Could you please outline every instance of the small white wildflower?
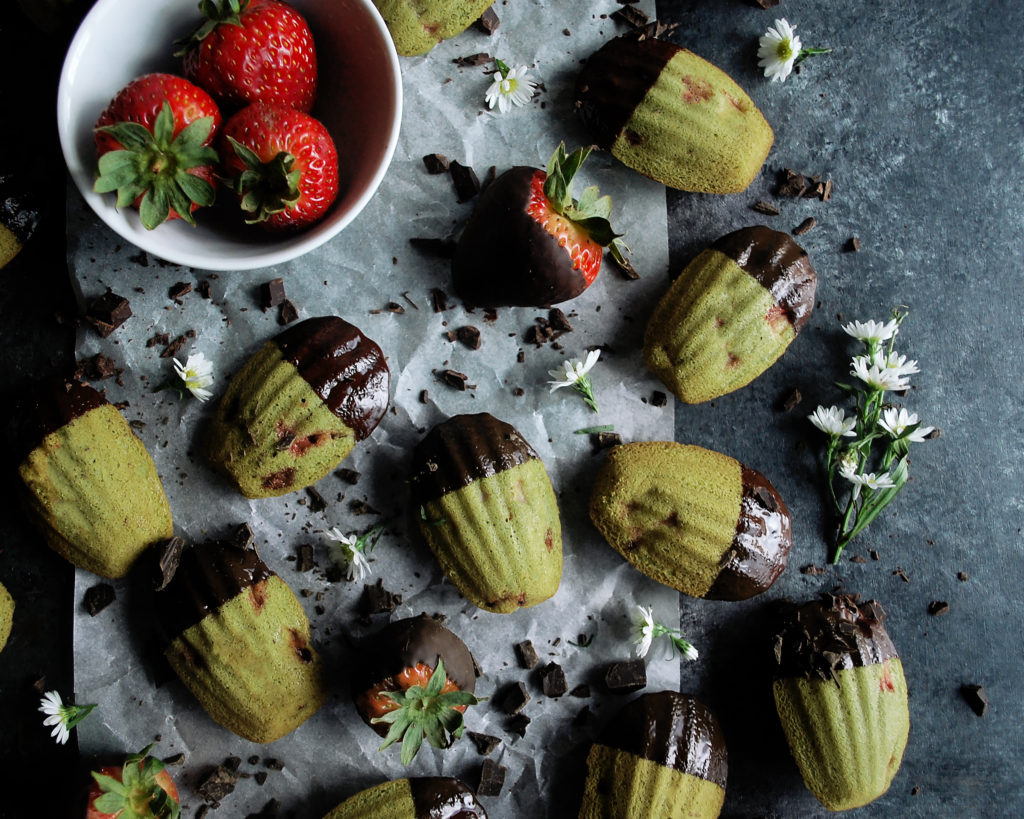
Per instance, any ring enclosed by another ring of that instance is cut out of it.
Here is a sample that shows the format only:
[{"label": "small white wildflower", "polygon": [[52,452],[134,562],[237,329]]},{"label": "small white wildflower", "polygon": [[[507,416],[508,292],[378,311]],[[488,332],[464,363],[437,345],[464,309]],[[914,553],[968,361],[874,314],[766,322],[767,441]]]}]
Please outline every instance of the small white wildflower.
[{"label": "small white wildflower", "polygon": [[865,322],[854,321],[843,326],[843,330],[851,336],[866,343],[877,343],[888,340],[897,334],[899,322],[894,319],[884,324],[873,320]]},{"label": "small white wildflower", "polygon": [[909,388],[909,384],[899,369],[890,368],[884,361],[876,356],[856,356],[852,361],[851,373],[873,389],[880,390],[901,391]]},{"label": "small white wildflower", "polygon": [[882,474],[870,473],[852,474],[844,473],[840,473],[854,485],[853,494],[854,500],[858,497],[862,488],[865,487],[875,490],[893,488],[895,485],[889,473],[887,472]]},{"label": "small white wildflower", "polygon": [[933,431],[934,427],[917,426],[912,432],[907,433],[907,429],[919,424],[919,419],[917,413],[910,413],[904,408],[888,408],[883,411],[878,423],[894,440],[902,438],[910,442],[922,442],[926,440],[926,436]]},{"label": "small white wildflower", "polygon": [[638,658],[642,658],[646,656],[649,650],[654,637],[655,624],[653,618],[652,608],[637,605],[637,608],[640,614],[640,619],[636,621],[635,653]]},{"label": "small white wildflower", "polygon": [[485,93],[485,100],[490,110],[494,109],[496,105],[501,113],[507,113],[513,106],[522,106],[529,102],[533,95],[536,86],[527,76],[527,66],[510,67],[500,60],[496,60],[497,70],[493,76],[493,81]]},{"label": "small white wildflower", "polygon": [[775,20],[775,27],[769,27],[766,33],[760,37],[758,55],[760,67],[764,68],[764,76],[774,81],[783,81],[789,76],[802,49],[801,39],[795,34],[795,26],[791,26],[785,18]]},{"label": "small white wildflower", "polygon": [[859,463],[856,454],[849,450],[840,457],[838,471],[841,476],[852,482],[859,471]]},{"label": "small white wildflower", "polygon": [[342,557],[348,566],[347,577],[350,581],[356,579],[361,581],[371,574],[371,569],[366,554],[372,548],[376,541],[369,543],[369,538],[374,529],[360,536],[345,534],[335,527],[325,533],[328,539],[337,543],[342,547]]},{"label": "small white wildflower", "polygon": [[199,352],[188,356],[184,365],[176,358],[172,360],[177,375],[184,383],[185,388],[195,397],[202,402],[207,401],[213,394],[205,388],[212,384],[214,380],[212,362],[208,361],[203,353]]},{"label": "small white wildflower", "polygon": [[670,628],[654,620],[651,607],[637,606],[639,617],[635,622],[634,650],[637,657],[642,658],[646,656],[654,640],[662,636],[669,636],[670,643],[666,656],[666,660],[674,657],[675,650],[679,650],[686,659],[692,661],[697,659],[699,654],[696,648],[684,638],[680,630]]},{"label": "small white wildflower", "polygon": [[60,744],[66,744],[70,736],[70,731],[80,722],[95,708],[95,704],[80,706],[63,704],[60,694],[55,690],[44,693],[40,701],[40,706],[38,710],[46,715],[43,722],[44,726],[54,726],[51,736]]},{"label": "small white wildflower", "polygon": [[816,410],[808,417],[812,424],[822,431],[832,436],[843,437],[855,436],[856,417],[846,418],[844,410],[835,406],[828,407],[818,406]]},{"label": "small white wildflower", "polygon": [[919,373],[920,371],[917,360],[907,360],[907,357],[891,352],[883,358],[879,357],[889,371],[901,377]]},{"label": "small white wildflower", "polygon": [[597,412],[596,399],[593,392],[593,387],[588,374],[600,358],[600,350],[592,350],[587,355],[586,360],[582,362],[577,359],[564,361],[562,370],[550,370],[549,374],[554,380],[548,382],[551,386],[551,392],[563,387],[571,387],[581,394],[588,405],[593,411]]}]

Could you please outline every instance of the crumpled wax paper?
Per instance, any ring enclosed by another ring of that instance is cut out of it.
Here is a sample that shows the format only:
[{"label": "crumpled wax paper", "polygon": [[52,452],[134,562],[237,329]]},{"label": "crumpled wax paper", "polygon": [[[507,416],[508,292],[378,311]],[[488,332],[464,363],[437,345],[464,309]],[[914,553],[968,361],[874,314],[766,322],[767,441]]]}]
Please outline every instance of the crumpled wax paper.
[{"label": "crumpled wax paper", "polygon": [[[590,480],[603,457],[577,429],[612,424],[624,441],[672,439],[674,405],[654,406],[649,399],[660,386],[642,363],[643,325],[668,278],[665,190],[600,153],[590,155],[575,188],[595,183],[614,200],[613,225],[625,233],[640,280],[626,281],[607,259],[595,284],[563,308],[575,330],[542,347],[525,342],[525,333],[545,309],[498,309],[496,320],[464,309],[453,294],[448,261],[411,247],[409,237],[445,238],[459,233],[473,202],[458,204],[449,176],[427,174],[421,157],[435,151],[475,168],[482,180],[492,164],[499,173],[518,163],[542,167],[561,139],[571,148],[589,141],[572,112],[573,84],[581,61],[624,27],[602,16],[613,4],[519,0],[496,6],[502,25],[491,37],[474,28],[419,58],[401,59],[405,102],[400,142],[384,183],[365,211],[338,237],[306,256],[270,269],[219,274],[171,265],[141,254],[103,226],[74,193],[69,204],[69,264],[84,303],[110,289],[130,299],[133,316],[105,340],[85,325],[77,338],[79,360],[103,352],[123,370],[119,379],[97,382],[122,409],[153,456],[169,497],[177,533],[194,542],[227,537],[241,521],[251,525],[262,558],[300,595],[328,672],[329,697],[321,710],[291,734],[269,746],[256,746],[214,723],[164,666],[140,615],[138,580],[114,581],[118,599],[94,617],[79,602],[98,577],[78,570],[74,627],[76,700],[100,705],[77,729],[84,754],[132,752],[159,738],[155,753],[164,758],[184,752],[184,768],[173,768],[185,805],[194,810],[203,802],[195,790],[209,770],[231,755],[242,758],[241,773],[268,772],[264,784],[244,777],[221,804],[229,816],[243,816],[278,798],[286,814],[318,817],[350,794],[388,778],[453,774],[476,786],[482,759],[466,737],[444,752],[425,746],[411,766],[402,767],[397,747],[380,753],[380,738],[361,722],[351,702],[346,669],[359,661],[351,641],[384,626],[387,614],[364,626],[356,617],[363,584],[324,576],[339,557],[322,533],[333,526],[350,533],[381,524],[385,531],[372,554],[373,577],[403,597],[391,619],[436,612],[468,644],[483,671],[476,694],[493,698],[467,712],[466,728],[502,739],[491,758],[508,769],[502,795],[482,798],[491,817],[558,815],[579,796],[565,785],[564,768],[626,699],[609,694],[601,683],[608,663],[630,658],[636,604],[652,605],[661,622],[678,623],[678,595],[635,571],[597,533],[586,514]],[[304,492],[249,502],[213,471],[205,457],[204,435],[221,393],[244,361],[281,330],[277,310],[260,310],[259,285],[280,276],[301,318],[335,313],[361,328],[387,354],[393,405],[378,428],[340,465],[360,473],[354,486],[331,473],[316,485],[328,508],[314,513]],[[446,581],[416,530],[406,485],[412,448],[433,425],[456,413],[487,411],[517,427],[541,455],[560,500],[565,560],[562,585],[553,600],[506,616],[477,610]],[[493,66],[459,68],[453,59],[484,51],[512,65],[526,64],[542,88],[531,104],[502,115],[487,110],[483,100]],[[215,367],[214,399],[205,404],[156,387],[174,380],[172,364],[149,339],[160,332],[174,337],[195,331],[177,357],[202,351]],[[601,412],[593,414],[569,388],[549,393],[549,370],[597,345],[603,350],[592,376]],[[590,697],[545,698],[536,673],[519,669],[513,646],[530,638],[542,660],[562,665],[571,688],[587,683]],[[497,701],[508,685],[525,682],[532,698],[523,711],[532,719],[524,738],[510,732]],[[678,687],[680,668],[656,647],[648,658],[648,691]],[[444,335],[465,325],[479,327],[483,345],[473,351]],[[440,382],[432,372],[446,367],[465,373],[471,387],[462,392]],[[210,282],[212,299],[191,291],[176,302],[167,296],[173,284]],[[317,568],[300,574],[294,557],[301,544],[313,544]],[[451,309],[434,313],[429,294],[434,287],[448,292]],[[282,771],[266,768],[267,758],[285,763]],[[585,706],[595,718],[575,720]],[[637,5],[653,16],[652,1]],[[405,313],[384,309],[394,301]]]}]

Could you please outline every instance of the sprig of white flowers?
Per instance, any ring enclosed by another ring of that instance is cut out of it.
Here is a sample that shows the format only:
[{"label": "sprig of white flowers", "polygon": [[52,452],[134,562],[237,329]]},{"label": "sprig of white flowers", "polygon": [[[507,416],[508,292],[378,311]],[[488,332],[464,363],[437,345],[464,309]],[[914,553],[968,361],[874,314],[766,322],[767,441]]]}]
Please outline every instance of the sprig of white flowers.
[{"label": "sprig of white flowers", "polygon": [[495,59],[496,69],[493,76],[493,81],[485,93],[485,100],[489,108],[493,110],[497,106],[500,113],[506,113],[514,106],[521,106],[527,104],[532,98],[535,88],[534,82],[527,77],[527,66],[510,67],[500,59]]},{"label": "sprig of white flowers", "polygon": [[697,659],[699,655],[698,650],[685,638],[680,630],[670,628],[654,620],[652,608],[637,605],[638,617],[635,622],[634,649],[637,658],[644,658],[649,651],[653,641],[662,636],[667,636],[669,640],[669,649],[666,655],[666,660],[674,657],[677,650],[686,659],[692,661]]},{"label": "sprig of white flowers", "polygon": [[177,375],[181,380],[185,389],[201,402],[207,401],[213,394],[207,389],[214,381],[212,362],[208,361],[203,353],[198,352],[189,355],[183,365],[177,358],[173,359],[174,368]]},{"label": "sprig of white flowers", "polygon": [[[349,581],[357,579],[361,581],[371,574],[371,569],[367,556],[372,550],[382,534],[379,526],[372,528],[362,535],[348,534],[343,533],[335,527],[325,532],[326,537],[331,541],[339,545],[342,559],[347,565],[347,577]],[[376,537],[371,538],[376,533]]]},{"label": "sprig of white flowers", "polygon": [[579,393],[587,404],[594,412],[599,412],[593,390],[593,386],[588,374],[600,358],[600,350],[596,349],[588,353],[585,362],[577,359],[564,361],[562,370],[550,370],[549,374],[554,379],[548,382],[551,387],[551,392],[563,387],[571,387]]},{"label": "sprig of white flowers", "polygon": [[95,708],[97,704],[80,705],[64,704],[58,691],[54,690],[45,693],[40,701],[40,706],[38,710],[46,715],[43,722],[44,726],[54,726],[51,735],[60,744],[66,744],[70,736],[70,731],[74,728]]},{"label": "sprig of white flowers", "polygon": [[[861,383],[857,385],[837,383],[839,387],[850,394],[855,402],[855,413],[848,419],[843,408],[819,406],[809,417],[812,424],[829,437],[826,453],[826,468],[832,500],[840,523],[831,563],[837,563],[845,546],[871,523],[904,487],[909,477],[908,445],[925,441],[935,428],[922,425],[917,414],[888,404],[885,398],[886,391],[903,391],[909,388],[909,376],[920,372],[917,361],[898,354],[893,350],[894,340],[907,313],[894,310],[889,322],[851,322],[843,327],[845,332],[865,345],[866,353],[852,358],[851,372]],[[836,490],[837,478],[849,484],[848,493]],[[883,444],[880,456],[872,450],[876,442]]]},{"label": "sprig of white flowers", "polygon": [[764,69],[764,76],[770,78],[772,82],[783,82],[796,66],[809,57],[831,52],[830,48],[804,48],[799,37],[795,32],[796,26],[789,23],[786,19],[775,19],[774,26],[768,28],[765,34],[760,37],[758,55],[759,61],[758,65]]}]

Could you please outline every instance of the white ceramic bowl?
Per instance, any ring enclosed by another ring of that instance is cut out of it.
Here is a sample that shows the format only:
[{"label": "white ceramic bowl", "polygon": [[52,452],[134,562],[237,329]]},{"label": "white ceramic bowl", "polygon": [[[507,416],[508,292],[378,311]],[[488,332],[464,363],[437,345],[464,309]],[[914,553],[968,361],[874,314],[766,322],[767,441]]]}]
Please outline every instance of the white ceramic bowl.
[{"label": "white ceramic bowl", "polygon": [[82,23],[71,44],[63,66],[58,93],[58,129],[65,160],[78,189],[99,217],[120,236],[152,254],[170,262],[211,270],[239,270],[263,267],[293,259],[328,241],[352,221],[372,197],[384,176],[397,142],[402,106],[401,78],[398,60],[389,32],[371,0],[290,0],[308,21],[317,46],[319,86],[312,113],[326,125],[338,148],[340,185],[338,198],[322,221],[300,233],[281,235],[236,223],[217,207],[196,211],[196,229],[177,219],[149,231],[143,227],[134,208],[115,209],[115,195],[92,192],[96,163],[93,128],[98,117],[117,92],[134,78],[157,70],[182,75],[181,59],[173,57],[174,40],[189,33],[199,21],[198,0],[98,0]]}]

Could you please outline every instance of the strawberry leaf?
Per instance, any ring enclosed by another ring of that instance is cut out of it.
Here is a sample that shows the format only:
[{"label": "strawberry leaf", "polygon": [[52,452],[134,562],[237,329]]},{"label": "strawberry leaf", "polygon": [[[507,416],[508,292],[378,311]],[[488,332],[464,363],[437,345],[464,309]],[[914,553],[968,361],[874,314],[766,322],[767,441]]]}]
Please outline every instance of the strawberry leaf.
[{"label": "strawberry leaf", "polygon": [[112,814],[116,814],[120,811],[125,810],[129,805],[125,796],[115,793],[105,793],[98,797],[93,803],[94,807],[103,813]]},{"label": "strawberry leaf", "polygon": [[102,773],[93,771],[91,775],[104,793],[110,793],[124,796],[127,792],[127,789],[120,780]]},{"label": "strawberry leaf", "polygon": [[401,753],[401,760],[402,764],[408,766],[413,760],[421,747],[424,735],[422,730],[417,726],[410,730],[406,731],[402,744]]}]

